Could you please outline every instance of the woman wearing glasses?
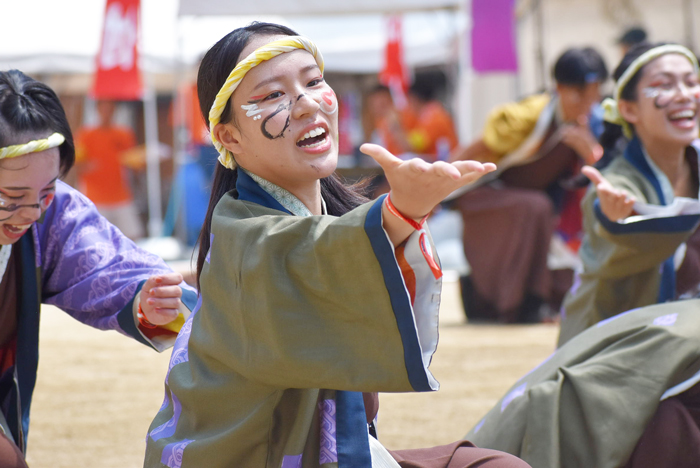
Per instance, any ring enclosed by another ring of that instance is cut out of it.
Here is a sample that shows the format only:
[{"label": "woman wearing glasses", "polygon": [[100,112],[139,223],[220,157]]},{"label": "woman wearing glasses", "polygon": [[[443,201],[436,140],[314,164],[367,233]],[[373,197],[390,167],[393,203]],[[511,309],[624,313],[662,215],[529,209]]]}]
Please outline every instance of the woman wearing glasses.
[{"label": "woman wearing glasses", "polygon": [[40,307],[42,303],[59,307],[81,322],[96,328],[117,330],[161,351],[171,345],[189,310],[183,303],[193,305],[196,293],[183,287],[181,274],[173,273],[159,258],[141,250],[98,214],[93,203],[58,179],[71,168],[74,160],[73,138],[64,111],[56,94],[47,86],[16,70],[0,73],[0,467],[23,467],[31,399],[36,380]]}]

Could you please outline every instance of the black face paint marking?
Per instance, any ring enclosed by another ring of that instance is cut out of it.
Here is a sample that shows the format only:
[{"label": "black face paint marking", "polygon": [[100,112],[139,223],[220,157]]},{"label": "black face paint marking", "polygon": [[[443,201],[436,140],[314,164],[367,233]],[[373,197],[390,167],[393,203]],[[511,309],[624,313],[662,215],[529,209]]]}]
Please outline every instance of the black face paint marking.
[{"label": "black face paint marking", "polygon": [[669,99],[669,101],[662,105],[660,101],[661,98],[662,100],[662,95],[660,94],[653,100],[654,106],[658,109],[662,109],[669,106],[671,103],[673,99]]},{"label": "black face paint marking", "polygon": [[296,102],[297,102],[304,96],[306,95],[304,94],[299,94],[301,95],[297,96]]},{"label": "black face paint marking", "polygon": [[262,121],[261,126],[261,130],[264,136],[269,139],[276,139],[284,136],[284,133],[289,126],[290,122],[290,116],[288,115],[283,128],[277,135],[273,135],[268,132],[266,128],[268,121],[278,114],[284,110],[290,110],[292,106],[293,102],[291,101],[286,104],[280,104],[276,110]]},{"label": "black face paint marking", "polygon": [[2,219],[0,219],[0,222],[3,222],[8,220],[12,218],[12,216]]}]

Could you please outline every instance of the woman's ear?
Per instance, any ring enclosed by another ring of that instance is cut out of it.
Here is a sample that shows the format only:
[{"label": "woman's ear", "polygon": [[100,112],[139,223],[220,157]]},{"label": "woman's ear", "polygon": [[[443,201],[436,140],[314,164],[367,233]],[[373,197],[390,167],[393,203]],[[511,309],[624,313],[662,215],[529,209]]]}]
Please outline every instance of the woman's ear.
[{"label": "woman's ear", "polygon": [[639,107],[637,102],[624,100],[618,100],[618,107],[620,115],[622,116],[624,120],[634,125],[639,122]]},{"label": "woman's ear", "polygon": [[224,124],[220,123],[214,126],[212,133],[217,140],[228,150],[233,154],[239,154],[242,152],[242,148],[240,144],[241,136],[240,132],[233,124],[229,123]]}]

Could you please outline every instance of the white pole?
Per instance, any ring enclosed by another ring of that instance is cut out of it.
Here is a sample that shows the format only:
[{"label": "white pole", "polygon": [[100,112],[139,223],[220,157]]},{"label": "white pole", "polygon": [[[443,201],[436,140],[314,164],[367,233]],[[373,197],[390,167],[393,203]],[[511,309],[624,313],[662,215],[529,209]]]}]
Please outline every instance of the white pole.
[{"label": "white pole", "polygon": [[459,142],[464,147],[470,143],[473,137],[472,127],[473,123],[472,114],[473,99],[472,94],[473,76],[471,54],[471,34],[473,21],[471,13],[471,0],[465,0],[459,9],[458,13],[464,21],[464,26],[458,35],[458,60],[457,109],[457,122]]},{"label": "white pole", "polygon": [[160,237],[162,234],[162,217],[161,190],[158,128],[156,94],[148,79],[148,74],[144,73],[145,80],[144,97],[143,101],[144,107],[144,119],[146,150],[147,172],[147,184],[148,206],[149,217],[148,222],[148,233],[149,237]]},{"label": "white pole", "polygon": [[696,20],[694,14],[694,0],[683,0],[683,12],[685,21],[685,45],[697,53],[696,44]]},{"label": "white pole", "polygon": [[542,0],[535,0],[534,5],[534,17],[533,19],[535,43],[535,58],[537,77],[537,84],[539,88],[539,91],[544,91],[547,86],[547,72],[545,62],[545,45],[544,30],[545,26],[544,13],[544,5]]}]

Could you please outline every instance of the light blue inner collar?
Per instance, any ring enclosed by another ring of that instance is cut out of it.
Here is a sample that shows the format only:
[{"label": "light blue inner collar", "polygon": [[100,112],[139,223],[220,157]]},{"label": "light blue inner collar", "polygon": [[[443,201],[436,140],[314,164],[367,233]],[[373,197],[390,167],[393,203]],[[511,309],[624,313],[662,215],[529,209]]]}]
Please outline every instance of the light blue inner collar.
[{"label": "light blue inner collar", "polygon": [[[312,214],[309,209],[295,195],[283,188],[241,167],[238,167],[244,171],[264,190],[285,208],[295,215],[304,217],[313,215]],[[324,199],[321,196],[322,213],[327,214],[326,204]]]}]

